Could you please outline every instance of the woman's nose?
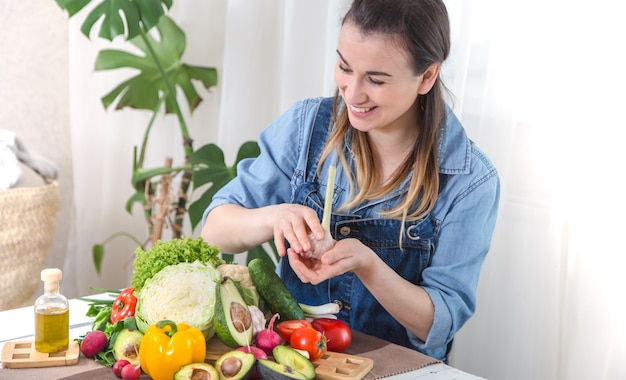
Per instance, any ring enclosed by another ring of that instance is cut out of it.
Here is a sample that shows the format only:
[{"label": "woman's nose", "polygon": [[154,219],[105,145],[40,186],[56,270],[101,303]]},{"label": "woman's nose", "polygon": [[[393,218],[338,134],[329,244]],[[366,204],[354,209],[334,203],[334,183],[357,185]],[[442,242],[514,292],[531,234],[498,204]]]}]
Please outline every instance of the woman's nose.
[{"label": "woman's nose", "polygon": [[359,104],[364,103],[367,99],[367,95],[365,92],[361,82],[355,75],[346,79],[340,86],[345,102],[349,104]]}]

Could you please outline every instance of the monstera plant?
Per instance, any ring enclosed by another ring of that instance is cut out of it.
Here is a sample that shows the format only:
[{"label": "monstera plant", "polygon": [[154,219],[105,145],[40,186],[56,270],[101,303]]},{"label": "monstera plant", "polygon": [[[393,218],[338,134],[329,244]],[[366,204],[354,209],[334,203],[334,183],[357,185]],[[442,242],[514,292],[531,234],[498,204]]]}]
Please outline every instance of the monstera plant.
[{"label": "monstera plant", "polygon": [[[111,41],[116,38],[122,38],[141,53],[137,54],[125,50],[111,49],[100,50],[95,63],[96,70],[108,70],[131,68],[136,74],[115,87],[101,99],[103,107],[118,109],[131,108],[151,112],[152,116],[146,126],[141,144],[135,147],[132,157],[133,168],[131,181],[134,192],[126,203],[126,211],[130,213],[134,204],[141,204],[147,226],[147,238],[139,239],[125,232],[115,233],[103,242],[94,245],[93,256],[96,271],[100,273],[105,244],[120,236],[127,236],[144,248],[162,239],[162,230],[166,224],[171,230],[172,238],[179,238],[183,232],[184,219],[188,216],[193,230],[200,223],[204,209],[208,206],[215,192],[236,175],[236,165],[241,159],[258,156],[259,152],[257,142],[246,142],[240,147],[235,163],[231,166],[225,165],[223,151],[215,144],[207,144],[195,150],[181,106],[184,100],[191,114],[201,104],[202,99],[197,90],[197,85],[207,90],[217,84],[217,72],[215,68],[186,64],[181,61],[186,45],[186,34],[167,14],[174,0],[55,0],[61,8],[68,11],[70,18],[80,13],[87,13],[80,30],[88,39],[101,38]],[[155,121],[160,113],[173,114],[177,119],[185,158],[183,163],[174,166],[171,158],[165,156],[163,167],[144,167],[144,159],[151,130],[155,127]],[[249,251],[248,261],[256,257],[270,258],[262,246]],[[201,188],[205,189],[194,202],[188,205],[188,200],[195,189]],[[179,187],[175,191],[169,191],[173,181]]]}]

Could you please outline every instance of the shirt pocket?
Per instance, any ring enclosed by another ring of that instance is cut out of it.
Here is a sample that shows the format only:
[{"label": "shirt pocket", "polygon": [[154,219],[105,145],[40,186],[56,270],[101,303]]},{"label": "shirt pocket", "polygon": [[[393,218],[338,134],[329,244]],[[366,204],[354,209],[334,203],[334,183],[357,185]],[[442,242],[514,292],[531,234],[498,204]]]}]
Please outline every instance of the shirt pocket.
[{"label": "shirt pocket", "polygon": [[348,221],[338,222],[335,227],[337,239],[356,238],[374,251],[387,265],[404,278],[417,285],[421,280],[421,274],[424,269],[429,266],[434,249],[434,233],[430,217],[417,221],[405,222],[401,242],[400,237],[402,222],[398,220],[386,219],[371,219],[355,221]]}]

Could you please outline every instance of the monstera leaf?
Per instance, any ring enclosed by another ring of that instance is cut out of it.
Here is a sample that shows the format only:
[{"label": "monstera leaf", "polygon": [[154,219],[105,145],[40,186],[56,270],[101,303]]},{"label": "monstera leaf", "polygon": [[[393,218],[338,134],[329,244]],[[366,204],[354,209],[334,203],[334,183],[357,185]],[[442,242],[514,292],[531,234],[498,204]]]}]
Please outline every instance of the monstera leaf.
[{"label": "monstera leaf", "polygon": [[[127,107],[154,111],[160,103],[160,99],[164,93],[169,93],[167,81],[173,86],[181,89],[192,111],[197,107],[202,100],[194,86],[193,80],[200,81],[206,89],[217,85],[217,73],[215,68],[194,66],[181,63],[181,58],[184,51],[186,42],[184,33],[168,16],[162,16],[156,27],[160,37],[159,41],[150,34],[141,35],[129,41],[145,54],[137,55],[126,51],[107,49],[100,52],[96,59],[96,70],[107,70],[123,68],[131,68],[140,71],[137,75],[123,82],[102,98],[103,105],[107,108],[117,100],[116,110]],[[166,98],[166,112],[171,113],[176,112],[176,103],[175,94]],[[165,74],[165,80],[161,73]]]},{"label": "monstera leaf", "polygon": [[[111,41],[118,36],[123,36],[128,40],[140,34],[142,29],[148,30],[158,23],[160,17],[164,14],[164,7],[168,9],[172,6],[172,0],[103,0],[93,8],[86,18],[81,27],[81,32],[89,38],[92,29],[98,20],[103,19],[98,35],[101,37]],[[57,4],[63,9],[67,10],[71,17],[80,11],[93,0],[56,0]]]},{"label": "monstera leaf", "polygon": [[216,144],[208,144],[195,151],[192,158],[192,164],[195,169],[193,175],[193,181],[194,189],[197,189],[207,184],[211,184],[209,188],[203,192],[200,198],[190,205],[189,210],[189,217],[193,230],[201,221],[203,213],[210,203],[214,194],[227,183],[237,175],[236,165],[243,159],[257,157],[260,152],[257,142],[250,141],[243,144],[239,149],[235,163],[231,166],[226,166],[223,152]]}]

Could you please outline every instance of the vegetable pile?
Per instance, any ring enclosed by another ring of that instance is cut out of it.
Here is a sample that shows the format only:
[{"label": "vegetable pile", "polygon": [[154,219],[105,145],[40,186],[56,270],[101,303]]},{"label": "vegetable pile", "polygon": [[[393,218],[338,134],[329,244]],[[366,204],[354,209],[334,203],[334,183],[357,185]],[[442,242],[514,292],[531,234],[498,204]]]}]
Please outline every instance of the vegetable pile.
[{"label": "vegetable pile", "polygon": [[[202,239],[181,238],[155,244],[149,251],[137,250],[131,286],[120,291],[107,290],[114,300],[84,299],[92,303],[87,315],[93,317],[92,330],[81,339],[81,351],[83,355],[111,368],[116,376],[125,380],[136,380],[143,372],[155,380],[202,378],[211,379],[278,378],[289,373],[292,378],[311,379],[315,377],[314,362],[320,359],[328,350],[342,352],[350,345],[352,337],[350,327],[336,317],[341,307],[335,303],[312,306],[298,303],[271,266],[260,259],[253,259],[246,265],[224,263],[217,248],[210,246]],[[207,341],[211,339],[217,339],[230,348],[213,363],[206,363]]]}]

